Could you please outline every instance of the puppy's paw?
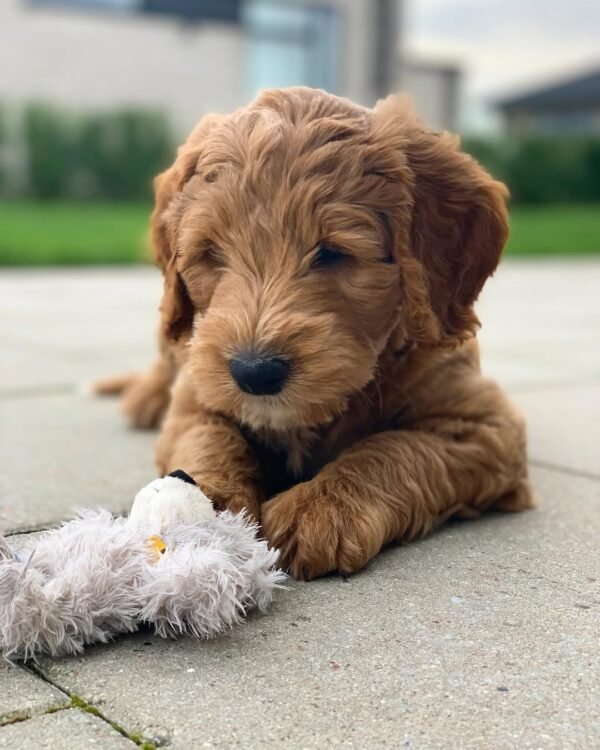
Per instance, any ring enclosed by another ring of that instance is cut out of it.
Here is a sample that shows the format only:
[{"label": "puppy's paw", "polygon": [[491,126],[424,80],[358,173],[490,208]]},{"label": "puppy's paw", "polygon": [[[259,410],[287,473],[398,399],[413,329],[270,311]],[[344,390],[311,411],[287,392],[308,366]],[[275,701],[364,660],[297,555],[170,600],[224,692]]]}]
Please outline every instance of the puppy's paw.
[{"label": "puppy's paw", "polygon": [[527,480],[522,480],[516,488],[502,496],[494,502],[492,509],[503,512],[519,512],[537,507],[539,503],[539,499],[534,492],[530,484]]},{"label": "puppy's paw", "polygon": [[345,576],[360,569],[377,553],[381,545],[376,529],[370,526],[363,514],[358,513],[354,506],[315,481],[300,484],[264,504],[262,508],[262,525],[263,533],[271,547],[279,549],[281,556],[279,562],[280,567],[287,568],[295,578],[309,580],[336,571]]},{"label": "puppy's paw", "polygon": [[80,388],[82,395],[97,396],[115,396],[122,395],[139,376],[139,372],[131,372],[107,377],[89,382],[82,383]]},{"label": "puppy's paw", "polygon": [[203,490],[211,500],[213,507],[217,512],[228,511],[234,514],[245,512],[248,517],[253,521],[257,521],[260,517],[260,503],[253,495],[242,490],[235,492],[231,492],[207,487]]},{"label": "puppy's paw", "polygon": [[170,398],[170,390],[169,383],[160,378],[155,377],[152,373],[141,374],[132,380],[124,392],[121,403],[121,409],[131,426],[140,429],[152,429],[158,427],[167,409]]}]

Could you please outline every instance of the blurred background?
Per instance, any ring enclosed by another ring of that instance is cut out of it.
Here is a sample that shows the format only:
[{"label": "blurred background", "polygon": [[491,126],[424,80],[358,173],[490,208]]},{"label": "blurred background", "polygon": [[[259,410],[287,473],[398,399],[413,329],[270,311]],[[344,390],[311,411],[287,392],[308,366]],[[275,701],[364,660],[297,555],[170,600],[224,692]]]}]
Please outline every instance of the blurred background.
[{"label": "blurred background", "polygon": [[327,89],[369,106],[390,92],[408,92],[429,126],[461,132],[464,146],[510,187],[512,195],[512,234],[507,253],[524,255],[600,253],[600,2],[594,0],[358,0],[0,0],[0,265],[136,262],[149,257],[145,242],[153,176],[172,160],[176,146],[205,112],[228,112],[251,99],[260,88],[303,84]]}]

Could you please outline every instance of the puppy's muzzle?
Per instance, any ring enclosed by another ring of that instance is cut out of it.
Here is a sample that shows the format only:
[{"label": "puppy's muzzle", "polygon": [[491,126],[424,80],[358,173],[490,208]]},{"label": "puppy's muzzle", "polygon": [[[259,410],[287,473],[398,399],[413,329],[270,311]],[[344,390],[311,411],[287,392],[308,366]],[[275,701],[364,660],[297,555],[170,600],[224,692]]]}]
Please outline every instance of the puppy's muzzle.
[{"label": "puppy's muzzle", "polygon": [[288,377],[290,366],[287,360],[277,356],[264,355],[249,351],[240,353],[230,360],[229,367],[232,377],[243,392],[254,395],[275,395],[281,391]]}]

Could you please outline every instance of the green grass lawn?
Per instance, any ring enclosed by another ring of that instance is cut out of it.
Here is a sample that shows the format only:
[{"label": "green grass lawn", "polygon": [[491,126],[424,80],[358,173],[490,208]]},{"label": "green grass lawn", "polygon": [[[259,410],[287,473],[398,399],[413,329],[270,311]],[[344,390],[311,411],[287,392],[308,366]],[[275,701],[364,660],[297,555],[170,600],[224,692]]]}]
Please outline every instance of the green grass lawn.
[{"label": "green grass lawn", "polygon": [[[33,265],[127,263],[142,261],[149,257],[147,246],[148,224],[151,207],[145,204],[0,202],[0,265]],[[600,205],[553,205],[540,207],[514,207],[511,211],[511,234],[506,253],[514,256],[570,255],[600,253]]]},{"label": "green grass lawn", "polygon": [[137,262],[149,257],[147,246],[148,229],[151,205],[128,203],[63,203],[17,202],[0,202],[0,265],[38,265],[124,263]]},{"label": "green grass lawn", "polygon": [[505,254],[522,256],[600,254],[600,205],[549,205],[537,207],[511,207],[511,232]]}]

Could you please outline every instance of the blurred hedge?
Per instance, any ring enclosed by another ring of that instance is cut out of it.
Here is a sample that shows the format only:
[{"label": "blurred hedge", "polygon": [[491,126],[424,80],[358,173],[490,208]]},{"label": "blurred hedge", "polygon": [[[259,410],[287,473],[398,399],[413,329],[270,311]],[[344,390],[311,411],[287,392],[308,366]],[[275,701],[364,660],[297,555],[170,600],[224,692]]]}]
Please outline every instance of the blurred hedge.
[{"label": "blurred hedge", "polygon": [[590,203],[600,201],[600,138],[550,137],[537,136],[515,140],[490,140],[467,138],[463,139],[463,149],[474,156],[496,177],[504,181],[510,189],[513,203],[530,204],[557,203]]},{"label": "blurred hedge", "polygon": [[[18,179],[17,197],[57,200],[68,198],[129,201],[146,200],[151,194],[152,177],[172,161],[176,143],[164,114],[143,110],[127,109],[98,113],[73,113],[43,104],[31,104],[24,109],[19,136],[26,162],[24,179]],[[494,139],[464,138],[462,147],[473,155],[497,177],[508,183],[514,204],[592,203],[600,201],[600,138],[549,137],[538,136],[521,139]],[[0,193],[10,194],[15,182],[0,159]],[[10,134],[4,125],[6,119],[0,106],[0,152],[10,150]]]},{"label": "blurred hedge", "polygon": [[162,114],[138,110],[124,110],[101,113],[72,114],[46,105],[32,104],[25,108],[23,116],[23,135],[27,166],[27,190],[30,197],[45,199],[84,198],[122,200],[139,200],[150,197],[152,178],[172,160],[174,152],[174,142],[167,120]]},{"label": "blurred hedge", "polygon": [[5,147],[6,133],[6,116],[4,108],[0,104],[0,195],[2,194],[5,180],[5,173],[3,155],[3,151]]}]

